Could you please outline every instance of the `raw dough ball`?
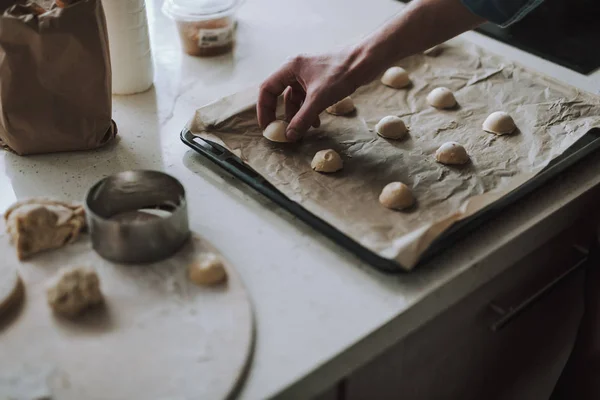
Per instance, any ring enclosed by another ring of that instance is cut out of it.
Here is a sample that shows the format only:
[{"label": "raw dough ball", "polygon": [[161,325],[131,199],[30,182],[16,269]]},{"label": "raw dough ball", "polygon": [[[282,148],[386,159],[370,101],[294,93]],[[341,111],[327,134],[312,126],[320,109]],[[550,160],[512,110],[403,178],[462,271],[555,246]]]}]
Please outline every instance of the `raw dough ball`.
[{"label": "raw dough ball", "polygon": [[409,187],[403,183],[399,182],[393,182],[386,185],[383,189],[379,197],[379,201],[384,207],[397,210],[405,209],[412,206],[415,202],[414,197]]},{"label": "raw dough ball", "polygon": [[336,151],[331,149],[323,150],[316,153],[311,163],[312,169],[318,172],[330,173],[335,172],[343,168],[343,162],[340,156]]},{"label": "raw dough ball", "polygon": [[510,115],[502,111],[498,111],[494,112],[487,117],[483,124],[483,128],[485,131],[500,135],[508,134],[512,133],[516,129],[516,125],[513,119]]},{"label": "raw dough ball", "polygon": [[326,111],[327,113],[340,116],[347,115],[351,113],[355,110],[355,106],[352,98],[348,96],[336,103],[327,108]]},{"label": "raw dough ball", "polygon": [[439,109],[446,109],[453,108],[457,103],[452,91],[444,87],[440,87],[432,90],[427,96],[427,102],[432,106]]},{"label": "raw dough ball", "polygon": [[188,273],[189,279],[196,284],[201,286],[208,285],[214,285],[222,282],[227,279],[227,274],[222,261],[217,255],[210,253],[201,256],[195,261],[188,266]]},{"label": "raw dough ball", "polygon": [[49,305],[56,313],[70,318],[78,316],[81,312],[90,307],[99,304],[103,302],[103,296],[101,292],[99,279],[96,273],[92,268],[84,267],[62,269],[55,281],[48,287],[47,294],[47,300]]},{"label": "raw dough ball", "polygon": [[86,228],[85,211],[81,205],[38,198],[15,203],[5,213],[6,226],[12,242],[16,247],[18,258],[22,260],[43,251],[62,247],[77,240],[81,232]]},{"label": "raw dough ball", "polygon": [[401,139],[406,136],[408,130],[405,125],[403,121],[399,117],[395,116],[386,116],[379,121],[375,127],[376,133],[385,138],[392,139]]},{"label": "raw dough ball", "polygon": [[287,121],[277,120],[270,123],[263,132],[263,136],[269,140],[275,142],[285,143],[290,141],[286,136],[286,132],[288,125]]},{"label": "raw dough ball", "polygon": [[381,82],[385,85],[396,89],[400,89],[406,87],[410,82],[409,73],[401,67],[395,66],[388,69],[381,78]]},{"label": "raw dough ball", "polygon": [[437,161],[443,164],[454,165],[466,164],[469,160],[469,156],[466,151],[464,147],[458,143],[454,142],[448,142],[441,145],[438,149],[435,154],[436,161]]},{"label": "raw dough ball", "polygon": [[0,267],[0,317],[6,312],[16,305],[23,297],[23,285],[20,277],[17,271],[14,267],[3,263]]}]

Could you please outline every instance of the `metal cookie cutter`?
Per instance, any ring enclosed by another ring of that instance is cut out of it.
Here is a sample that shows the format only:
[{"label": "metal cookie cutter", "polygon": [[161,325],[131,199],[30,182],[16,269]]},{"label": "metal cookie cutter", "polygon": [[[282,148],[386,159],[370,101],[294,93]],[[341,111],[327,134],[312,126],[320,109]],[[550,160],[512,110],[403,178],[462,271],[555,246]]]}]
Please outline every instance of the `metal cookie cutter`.
[{"label": "metal cookie cutter", "polygon": [[121,172],[103,179],[94,185],[86,195],[85,205],[92,243],[94,250],[104,258],[121,263],[148,263],[165,259],[177,252],[190,236],[185,189],[178,180],[164,173],[156,171],[141,170]]}]

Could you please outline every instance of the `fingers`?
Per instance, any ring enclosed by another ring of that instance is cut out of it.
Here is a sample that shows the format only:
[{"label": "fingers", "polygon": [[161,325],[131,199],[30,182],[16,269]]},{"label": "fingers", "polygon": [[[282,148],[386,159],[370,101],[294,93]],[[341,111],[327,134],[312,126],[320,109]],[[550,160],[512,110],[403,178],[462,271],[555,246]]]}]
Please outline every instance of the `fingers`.
[{"label": "fingers", "polygon": [[[290,122],[300,109],[305,99],[306,95],[302,86],[296,83],[286,89],[284,93],[285,112],[286,116],[286,121]],[[316,120],[312,123],[312,127],[317,128],[320,126],[321,122],[319,117],[317,116]]]},{"label": "fingers", "polygon": [[305,92],[300,85],[296,84],[291,86],[286,89],[284,93],[285,115],[286,121],[291,121],[296,114],[300,109],[304,100],[305,96]]},{"label": "fingers", "polygon": [[307,58],[298,56],[287,63],[270,77],[261,85],[258,99],[257,108],[258,121],[261,128],[265,129],[267,125],[276,119],[276,112],[279,95],[284,95],[285,112],[286,118],[290,123],[286,134],[290,140],[296,140],[308,130],[311,126],[316,127],[320,126],[319,112],[323,109],[320,98],[312,96],[309,100],[306,93],[307,79],[312,74],[303,72],[302,66]]},{"label": "fingers", "polygon": [[268,124],[276,119],[276,114],[277,100],[287,87],[297,82],[289,64],[289,62],[264,81],[260,88],[257,106],[258,123],[263,130]]},{"label": "fingers", "polygon": [[323,110],[320,99],[313,96],[307,95],[305,100],[300,109],[292,119],[289,124],[286,135],[289,140],[296,141],[313,125],[320,125],[319,113]]}]

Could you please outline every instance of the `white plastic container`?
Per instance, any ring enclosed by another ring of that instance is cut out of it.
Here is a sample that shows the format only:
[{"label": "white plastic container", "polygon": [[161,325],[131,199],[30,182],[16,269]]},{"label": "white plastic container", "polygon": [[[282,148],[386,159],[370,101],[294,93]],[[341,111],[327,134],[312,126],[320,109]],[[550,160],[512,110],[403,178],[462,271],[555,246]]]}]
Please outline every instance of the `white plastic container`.
[{"label": "white plastic container", "polygon": [[153,85],[154,72],[149,37],[145,4],[145,0],[102,0],[107,22],[112,71],[112,93],[118,95],[125,95],[143,92],[149,89]]},{"label": "white plastic container", "polygon": [[183,50],[189,55],[203,57],[209,57],[228,53],[233,49],[235,42],[235,13],[243,0],[165,0],[163,7],[163,12],[174,20],[177,25]]}]

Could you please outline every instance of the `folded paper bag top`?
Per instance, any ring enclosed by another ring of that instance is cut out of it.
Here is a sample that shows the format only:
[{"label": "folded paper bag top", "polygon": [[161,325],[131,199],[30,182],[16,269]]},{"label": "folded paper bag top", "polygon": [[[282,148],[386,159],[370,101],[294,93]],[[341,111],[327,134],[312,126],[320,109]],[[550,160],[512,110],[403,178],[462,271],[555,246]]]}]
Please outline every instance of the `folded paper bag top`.
[{"label": "folded paper bag top", "polygon": [[105,18],[100,0],[80,0],[63,8],[54,6],[48,12],[40,13],[33,6],[27,14],[26,2],[0,0],[0,111],[0,144],[21,155],[94,149],[111,141],[116,136],[116,126],[112,120],[110,60]]}]

